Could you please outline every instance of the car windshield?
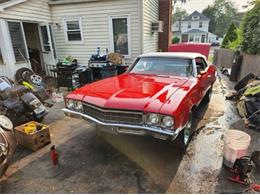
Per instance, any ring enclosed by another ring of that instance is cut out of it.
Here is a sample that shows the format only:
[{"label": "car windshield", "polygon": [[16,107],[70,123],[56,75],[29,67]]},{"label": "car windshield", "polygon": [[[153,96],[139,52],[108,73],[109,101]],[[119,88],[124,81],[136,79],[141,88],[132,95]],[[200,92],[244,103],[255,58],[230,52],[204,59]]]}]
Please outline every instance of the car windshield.
[{"label": "car windshield", "polygon": [[131,73],[144,74],[154,74],[158,75],[175,76],[179,76],[188,77],[193,75],[193,71],[192,60],[188,59],[173,58],[159,57],[143,57],[138,60],[135,65],[130,72]]}]

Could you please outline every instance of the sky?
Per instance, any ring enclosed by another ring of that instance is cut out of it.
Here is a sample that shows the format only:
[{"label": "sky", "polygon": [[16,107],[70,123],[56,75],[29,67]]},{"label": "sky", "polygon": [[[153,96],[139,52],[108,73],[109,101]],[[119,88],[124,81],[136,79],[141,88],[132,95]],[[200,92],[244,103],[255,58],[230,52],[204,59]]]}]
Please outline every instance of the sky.
[{"label": "sky", "polygon": [[[175,6],[181,6],[184,10],[185,8],[188,13],[191,13],[196,10],[200,12],[209,5],[211,5],[212,4],[214,0],[187,0],[189,1],[185,4],[181,4],[179,1]],[[243,12],[247,10],[241,7],[244,5],[245,5],[248,0],[231,0],[235,5],[240,12]]]}]

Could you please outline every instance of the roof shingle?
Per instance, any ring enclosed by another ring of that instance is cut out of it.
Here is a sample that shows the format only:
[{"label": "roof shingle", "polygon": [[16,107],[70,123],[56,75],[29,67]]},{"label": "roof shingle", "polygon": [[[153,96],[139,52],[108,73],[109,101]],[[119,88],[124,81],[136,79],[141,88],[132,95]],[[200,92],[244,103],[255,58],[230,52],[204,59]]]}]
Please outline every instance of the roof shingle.
[{"label": "roof shingle", "polygon": [[192,20],[193,17],[196,16],[194,17],[198,16],[201,18],[198,20],[211,20],[209,18],[197,11],[194,11],[194,12],[185,18],[184,19],[183,21],[188,21]]}]

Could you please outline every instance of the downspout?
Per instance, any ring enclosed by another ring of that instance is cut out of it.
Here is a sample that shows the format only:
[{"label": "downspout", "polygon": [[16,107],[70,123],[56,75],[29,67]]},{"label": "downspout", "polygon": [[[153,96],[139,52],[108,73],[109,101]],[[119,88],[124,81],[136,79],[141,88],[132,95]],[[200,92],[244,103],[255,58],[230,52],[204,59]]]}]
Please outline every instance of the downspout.
[{"label": "downspout", "polygon": [[144,1],[145,0],[138,0],[139,2],[138,1],[139,5],[139,22],[140,32],[139,30],[140,35],[139,52],[140,55],[143,54],[143,45],[144,47],[143,39],[144,41],[143,36],[144,36],[143,31],[144,33],[143,25],[144,21],[143,20],[144,16],[143,18],[143,13],[144,5],[143,7]]}]

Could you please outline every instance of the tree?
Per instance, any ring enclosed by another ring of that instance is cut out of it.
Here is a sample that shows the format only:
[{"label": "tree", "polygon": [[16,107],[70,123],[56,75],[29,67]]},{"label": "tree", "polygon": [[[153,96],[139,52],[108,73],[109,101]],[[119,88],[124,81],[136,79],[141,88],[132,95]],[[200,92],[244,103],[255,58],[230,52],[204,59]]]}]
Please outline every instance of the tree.
[{"label": "tree", "polygon": [[187,15],[188,17],[188,14],[186,10],[181,8],[182,7],[176,7],[174,11],[174,13],[172,19],[173,23],[176,22],[180,23],[179,24],[179,28],[178,31],[182,30],[181,29],[181,22]]},{"label": "tree", "polygon": [[237,28],[234,23],[231,23],[230,27],[229,27],[227,32],[223,40],[221,47],[224,48],[228,48],[229,44],[234,41],[238,38],[237,32]]},{"label": "tree", "polygon": [[210,5],[201,12],[211,20],[209,26],[209,31],[221,37],[223,37],[233,20],[237,19],[237,16],[238,12],[231,0],[214,0],[213,5]]},{"label": "tree", "polygon": [[181,2],[183,4],[188,3],[186,2],[190,0],[173,0],[173,2],[172,7],[174,11],[175,4],[178,2]]},{"label": "tree", "polygon": [[243,39],[241,44],[242,50],[243,51],[250,54],[260,54],[260,0],[256,0],[255,2],[254,0],[254,7],[249,11],[247,13],[243,21],[242,26],[242,33]]}]

